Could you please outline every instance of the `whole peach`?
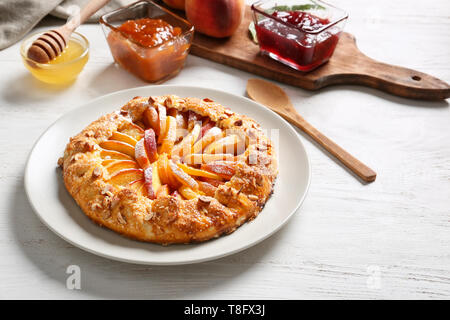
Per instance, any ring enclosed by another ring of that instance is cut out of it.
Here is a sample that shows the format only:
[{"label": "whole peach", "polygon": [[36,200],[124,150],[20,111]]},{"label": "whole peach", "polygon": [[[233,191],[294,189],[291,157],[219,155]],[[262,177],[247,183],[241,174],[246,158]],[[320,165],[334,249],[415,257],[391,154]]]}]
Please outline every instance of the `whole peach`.
[{"label": "whole peach", "polygon": [[188,20],[194,25],[196,31],[213,37],[221,38],[231,36],[238,28],[242,20],[244,12],[245,4],[244,0],[186,0],[185,9]]},{"label": "whole peach", "polygon": [[185,0],[163,0],[163,2],[169,6],[169,7],[181,10],[184,10],[185,8]]}]

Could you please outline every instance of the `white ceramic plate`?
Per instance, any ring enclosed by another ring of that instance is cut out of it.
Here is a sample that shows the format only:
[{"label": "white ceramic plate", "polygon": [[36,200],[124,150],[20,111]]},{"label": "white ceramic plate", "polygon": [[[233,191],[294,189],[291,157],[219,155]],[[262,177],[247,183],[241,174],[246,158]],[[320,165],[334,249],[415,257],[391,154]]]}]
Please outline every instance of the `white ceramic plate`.
[{"label": "white ceramic plate", "polygon": [[[104,257],[127,262],[143,264],[168,265],[195,263],[214,259],[235,253],[254,245],[271,235],[287,222],[300,206],[305,197],[310,181],[310,167],[309,160],[303,145],[294,129],[279,116],[266,108],[246,98],[215,90],[197,87],[179,86],[151,86],[120,91],[96,99],[64,115],[45,131],[36,143],[29,157],[25,173],[25,188],[32,206],[39,217],[51,230],[70,243],[87,251]],[[278,142],[277,148],[279,165],[279,175],[276,181],[273,195],[257,218],[239,228],[232,234],[199,244],[163,246],[131,240],[105,228],[100,227],[87,218],[66,190],[62,178],[61,171],[57,166],[57,160],[61,156],[70,137],[75,135],[100,116],[118,109],[135,96],[163,95],[174,94],[184,97],[210,98],[230,108],[235,112],[248,115],[260,123],[263,129],[268,130],[269,138]],[[279,129],[279,138],[271,134],[271,129]]]}]

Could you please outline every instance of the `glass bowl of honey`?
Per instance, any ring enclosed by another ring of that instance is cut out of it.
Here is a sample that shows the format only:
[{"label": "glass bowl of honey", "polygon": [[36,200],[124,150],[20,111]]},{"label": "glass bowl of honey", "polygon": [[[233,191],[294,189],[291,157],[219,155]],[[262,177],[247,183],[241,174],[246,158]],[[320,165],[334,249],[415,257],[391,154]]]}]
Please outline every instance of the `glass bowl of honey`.
[{"label": "glass bowl of honey", "polygon": [[252,4],[253,19],[261,53],[300,71],[307,72],[313,70],[329,60],[334,52],[348,16],[345,11],[319,0],[261,0]]},{"label": "glass bowl of honey", "polygon": [[106,39],[115,62],[124,69],[147,82],[154,83],[160,83],[176,75],[183,67],[190,48],[194,32],[194,28],[187,20],[183,19],[162,7],[150,1],[141,1],[103,15],[100,20]]},{"label": "glass bowl of honey", "polygon": [[24,40],[20,48],[21,57],[25,66],[35,78],[46,83],[58,85],[66,85],[72,83],[83,69],[89,58],[89,42],[84,36],[77,32],[73,32],[65,49],[59,56],[47,63],[38,63],[28,58],[27,53],[29,48],[36,39],[40,37],[43,33],[36,33],[31,35]]}]

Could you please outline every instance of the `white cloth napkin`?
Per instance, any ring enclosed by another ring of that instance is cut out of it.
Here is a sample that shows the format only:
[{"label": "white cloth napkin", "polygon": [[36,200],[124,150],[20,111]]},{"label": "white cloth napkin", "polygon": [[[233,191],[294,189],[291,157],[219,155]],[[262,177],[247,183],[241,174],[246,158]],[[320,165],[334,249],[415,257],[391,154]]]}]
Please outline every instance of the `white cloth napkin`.
[{"label": "white cloth napkin", "polygon": [[[78,8],[82,8],[89,0],[0,0],[0,50],[6,48],[20,40],[40,21],[49,14],[62,19],[66,19],[75,13]],[[131,3],[136,2],[136,0],[113,0],[91,17],[88,22],[97,22],[100,16],[105,13]]]}]

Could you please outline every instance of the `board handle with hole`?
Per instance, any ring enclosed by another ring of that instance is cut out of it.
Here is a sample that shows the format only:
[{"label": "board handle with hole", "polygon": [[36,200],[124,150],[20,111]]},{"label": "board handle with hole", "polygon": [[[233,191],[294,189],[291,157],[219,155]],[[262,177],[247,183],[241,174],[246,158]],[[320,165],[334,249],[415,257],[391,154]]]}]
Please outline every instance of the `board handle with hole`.
[{"label": "board handle with hole", "polygon": [[395,95],[413,99],[434,100],[440,100],[450,98],[450,86],[445,82],[428,74],[414,70],[377,61],[365,55],[357,48],[355,38],[348,33],[344,33],[342,37],[341,41],[346,43],[346,59],[349,63],[340,70],[337,70],[332,74],[326,71],[320,73],[319,77],[315,79],[316,85],[316,89],[330,85],[339,84],[352,84],[363,85],[381,90]]}]

